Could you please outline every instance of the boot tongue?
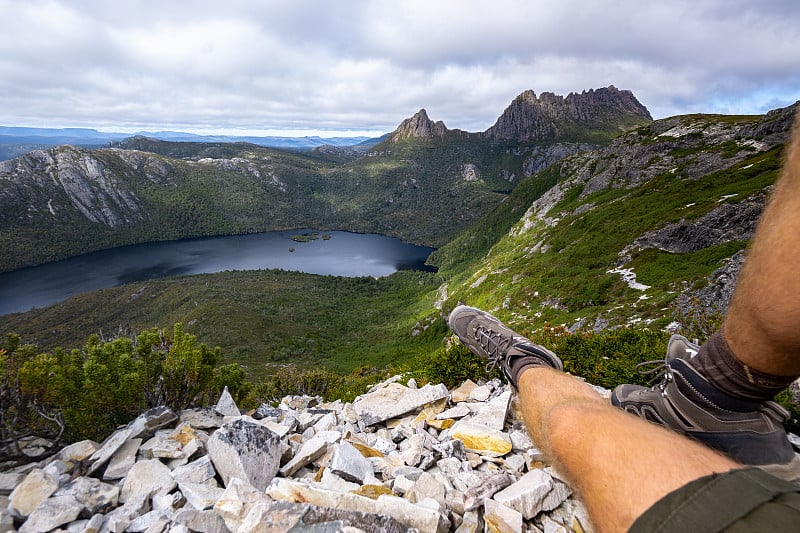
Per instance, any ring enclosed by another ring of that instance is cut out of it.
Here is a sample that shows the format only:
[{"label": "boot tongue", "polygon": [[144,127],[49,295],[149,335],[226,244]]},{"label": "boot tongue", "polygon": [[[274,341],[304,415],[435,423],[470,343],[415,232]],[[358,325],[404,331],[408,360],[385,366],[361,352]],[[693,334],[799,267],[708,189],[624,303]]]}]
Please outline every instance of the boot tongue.
[{"label": "boot tongue", "polygon": [[682,358],[673,358],[668,364],[675,380],[675,384],[682,393],[695,401],[702,401],[718,408],[730,411],[743,413],[757,411],[762,406],[760,402],[737,398],[729,395],[713,386],[710,382],[697,372],[688,361]]}]

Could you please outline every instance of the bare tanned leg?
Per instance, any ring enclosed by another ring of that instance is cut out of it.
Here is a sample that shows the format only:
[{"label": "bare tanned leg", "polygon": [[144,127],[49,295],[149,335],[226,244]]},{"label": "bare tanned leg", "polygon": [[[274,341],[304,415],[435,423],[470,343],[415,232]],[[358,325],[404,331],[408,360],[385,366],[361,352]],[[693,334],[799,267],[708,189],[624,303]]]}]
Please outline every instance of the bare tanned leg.
[{"label": "bare tanned leg", "polygon": [[800,376],[800,301],[800,275],[797,268],[800,263],[800,114],[798,114],[792,138],[787,147],[783,170],[770,200],[760,221],[739,280],[724,326],[725,336],[731,350],[742,363],[759,371],[780,376]]},{"label": "bare tanned leg", "polygon": [[658,500],[687,483],[712,473],[728,471],[742,466],[704,446],[613,407],[604,400],[589,386],[573,377],[552,369],[540,367],[524,371],[520,377],[518,391],[527,428],[534,440],[555,462],[560,471],[574,484],[594,521],[594,526],[601,532],[627,531],[636,519]]}]

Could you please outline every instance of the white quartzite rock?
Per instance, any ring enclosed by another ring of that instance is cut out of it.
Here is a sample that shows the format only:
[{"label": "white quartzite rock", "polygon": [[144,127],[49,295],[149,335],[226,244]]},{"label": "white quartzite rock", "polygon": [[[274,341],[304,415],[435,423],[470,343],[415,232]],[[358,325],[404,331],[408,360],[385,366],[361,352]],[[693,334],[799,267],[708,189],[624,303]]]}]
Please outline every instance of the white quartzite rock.
[{"label": "white quartzite rock", "polygon": [[303,443],[303,444],[292,459],[279,470],[281,474],[286,477],[293,475],[296,471],[312,462],[323,455],[327,449],[328,444],[327,441],[321,438],[314,437]]},{"label": "white quartzite rock", "polygon": [[79,461],[83,461],[87,459],[99,448],[99,444],[90,440],[83,440],[67,446],[58,453],[54,458],[64,461],[70,461],[74,462]]},{"label": "white quartzite rock", "polygon": [[55,492],[58,487],[58,480],[41,469],[36,469],[31,471],[15,489],[11,493],[9,497],[9,508],[12,512],[21,516],[26,517],[38,506]]},{"label": "white quartzite rock", "polygon": [[253,506],[259,503],[267,503],[267,497],[262,491],[258,491],[246,482],[238,478],[230,479],[227,487],[214,506],[215,511],[222,517],[227,526],[230,531],[237,531]]},{"label": "white quartzite rock", "polygon": [[521,533],[523,525],[523,517],[521,513],[494,500],[487,500],[485,503],[485,509],[484,520],[489,531],[495,531],[505,533],[513,533],[511,532]]},{"label": "white quartzite rock", "polygon": [[213,511],[208,510],[204,511],[200,511],[190,508],[184,507],[175,514],[173,521],[178,524],[184,525],[190,530],[205,533],[228,533],[228,530],[221,516]]},{"label": "white quartzite rock", "polygon": [[22,481],[25,477],[25,475],[21,473],[0,472],[0,495],[7,495],[11,493]]},{"label": "white quartzite rock", "polygon": [[154,510],[139,516],[132,521],[125,531],[135,533],[151,531],[161,531],[170,522],[170,518],[168,514],[161,510]]},{"label": "white quartzite rock", "polygon": [[207,444],[208,453],[212,462],[226,485],[232,477],[237,477],[247,481],[257,489],[264,490],[278,471],[280,464],[280,439],[275,433],[253,421],[239,419],[225,425],[213,433]]},{"label": "white quartzite rock", "polygon": [[465,498],[464,507],[466,511],[471,511],[476,509],[497,492],[512,484],[513,478],[506,473],[499,473],[488,477],[483,480],[476,485],[466,491]]},{"label": "white quartzite rock", "polygon": [[365,425],[369,426],[402,415],[419,408],[427,404],[447,397],[449,393],[445,385],[438,385],[434,386],[429,384],[419,389],[412,389],[393,382],[387,386],[372,393],[359,397],[353,404],[354,409]]},{"label": "white quartzite rock", "polygon": [[147,438],[151,436],[160,429],[170,426],[178,420],[178,415],[166,406],[161,406],[150,409],[138,417],[127,426],[131,431],[130,437],[134,438],[138,437]]},{"label": "white quartzite rock", "polygon": [[372,464],[351,444],[345,441],[338,444],[335,449],[330,464],[330,470],[344,479],[353,482],[364,483],[368,476],[373,474]]},{"label": "white quartzite rock", "polygon": [[142,441],[141,438],[127,440],[113,453],[103,474],[103,480],[112,480],[121,479],[125,477],[130,469],[135,463],[137,454]]},{"label": "white quartzite rock", "polygon": [[120,493],[120,487],[106,483],[94,478],[83,477],[79,477],[65,485],[61,487],[54,493],[54,497],[66,495],[72,496],[85,510],[88,514],[92,515],[100,513],[104,513],[117,506]]},{"label": "white quartzite rock", "polygon": [[138,461],[132,468],[124,480],[118,501],[123,503],[134,502],[140,499],[148,500],[152,496],[156,494],[167,494],[177,485],[169,469],[157,459],[151,459]]},{"label": "white quartzite rock", "polygon": [[131,436],[134,430],[129,426],[115,432],[102,444],[100,448],[95,451],[89,459],[92,463],[88,471],[90,475],[101,468],[117,451]]},{"label": "white quartzite rock", "polygon": [[[494,494],[493,499],[520,512],[527,520],[533,517],[543,510],[542,503],[548,495],[553,487],[554,479],[542,469],[534,469],[523,476],[517,482]],[[553,509],[562,503],[559,501]]]},{"label": "white quartzite rock", "polygon": [[215,407],[216,412],[224,416],[240,416],[241,413],[229,392],[226,385]]},{"label": "white quartzite rock", "polygon": [[210,458],[207,454],[188,464],[176,467],[172,471],[173,478],[179,483],[183,482],[196,483],[204,483],[213,479],[216,473]]},{"label": "white quartzite rock", "polygon": [[83,508],[83,506],[70,495],[49,498],[36,508],[30,515],[20,529],[20,533],[42,533],[53,530],[76,519]]},{"label": "white quartzite rock", "polygon": [[473,417],[461,421],[483,426],[496,431],[502,431],[504,427],[512,392],[508,390],[493,398],[484,404]]},{"label": "white quartzite rock", "polygon": [[178,485],[180,491],[190,505],[197,510],[205,510],[213,507],[225,491],[224,489],[210,485],[186,482]]},{"label": "white quartzite rock", "polygon": [[[510,411],[511,389],[494,380],[484,386],[468,382],[448,400],[445,386],[403,387],[401,377],[388,379],[352,404],[305,396],[285,397],[277,409],[262,405],[258,421],[227,408],[224,396],[218,404],[225,417],[210,408],[188,410],[178,415],[163,407],[149,410],[100,445],[87,441],[70,446],[51,459],[0,474],[0,508],[9,507],[14,512],[0,511],[0,533],[19,525],[22,531],[61,529],[67,533],[118,533],[261,532],[350,533],[378,531],[393,533],[458,531],[462,533],[486,531],[592,531],[585,510],[555,470],[541,465],[548,462],[528,438],[517,402]],[[89,463],[93,473],[85,475],[84,464]],[[210,435],[203,428],[220,428]],[[453,404],[460,393],[464,403]]]},{"label": "white quartzite rock", "polygon": [[302,483],[281,478],[275,478],[266,491],[271,498],[293,502],[305,502],[324,507],[379,514],[386,514],[409,527],[415,527],[422,531],[442,533],[448,529],[449,522],[441,513],[410,502],[402,498],[382,495],[376,500],[354,494],[342,493],[318,488]]}]

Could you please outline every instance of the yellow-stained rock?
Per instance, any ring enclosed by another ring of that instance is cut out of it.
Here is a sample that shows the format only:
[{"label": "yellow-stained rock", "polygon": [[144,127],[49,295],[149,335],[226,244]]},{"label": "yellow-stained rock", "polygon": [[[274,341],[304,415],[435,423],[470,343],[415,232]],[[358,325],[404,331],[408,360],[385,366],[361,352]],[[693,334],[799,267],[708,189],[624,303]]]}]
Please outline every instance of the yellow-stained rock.
[{"label": "yellow-stained rock", "polygon": [[473,389],[475,389],[478,385],[471,380],[467,379],[461,386],[451,392],[450,396],[451,400],[454,404],[465,401],[469,396]]},{"label": "yellow-stained rock", "polygon": [[430,426],[440,430],[447,429],[453,426],[456,420],[452,419],[445,419],[441,420],[435,419],[428,419],[426,423]]},{"label": "yellow-stained rock", "polygon": [[499,457],[509,453],[512,449],[512,444],[509,435],[503,432],[492,430],[483,426],[468,424],[460,424],[456,430],[452,434],[453,438],[461,440],[467,450],[476,452],[482,455],[490,457]]},{"label": "yellow-stained rock", "polygon": [[367,458],[374,457],[384,457],[383,453],[376,449],[356,441],[352,440],[348,442],[350,442],[363,456]]},{"label": "yellow-stained rock", "polygon": [[426,404],[417,416],[413,420],[412,426],[416,427],[419,422],[423,421],[427,421],[431,419],[435,419],[436,415],[442,412],[447,404],[447,398],[442,398],[442,399]]},{"label": "yellow-stained rock", "polygon": [[187,445],[191,441],[197,438],[197,434],[191,426],[187,424],[181,424],[169,437],[169,439],[174,440],[181,444],[182,447]]},{"label": "yellow-stained rock", "polygon": [[373,485],[364,485],[357,490],[351,491],[351,493],[361,496],[364,496],[376,500],[380,495],[384,495],[397,496],[392,490],[387,487],[383,485]]}]

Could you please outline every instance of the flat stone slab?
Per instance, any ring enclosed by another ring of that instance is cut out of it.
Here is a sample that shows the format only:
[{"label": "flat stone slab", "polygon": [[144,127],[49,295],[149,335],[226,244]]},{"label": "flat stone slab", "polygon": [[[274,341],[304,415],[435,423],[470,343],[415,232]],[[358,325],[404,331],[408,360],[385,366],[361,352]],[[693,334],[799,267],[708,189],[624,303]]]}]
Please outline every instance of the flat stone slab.
[{"label": "flat stone slab", "polygon": [[509,435],[501,431],[494,430],[482,425],[478,425],[466,423],[460,423],[452,427],[452,437],[462,441],[466,449],[490,457],[500,457],[512,451],[512,444]]},{"label": "flat stone slab", "polygon": [[395,418],[420,408],[429,403],[448,397],[449,393],[445,385],[426,385],[419,389],[412,389],[396,383],[391,383],[385,387],[369,394],[359,397],[353,404],[354,409],[363,422],[367,426]]}]

